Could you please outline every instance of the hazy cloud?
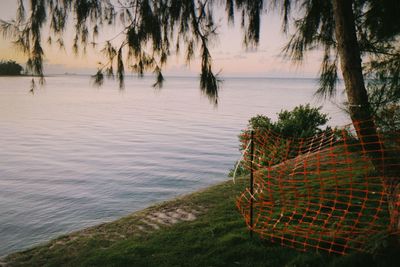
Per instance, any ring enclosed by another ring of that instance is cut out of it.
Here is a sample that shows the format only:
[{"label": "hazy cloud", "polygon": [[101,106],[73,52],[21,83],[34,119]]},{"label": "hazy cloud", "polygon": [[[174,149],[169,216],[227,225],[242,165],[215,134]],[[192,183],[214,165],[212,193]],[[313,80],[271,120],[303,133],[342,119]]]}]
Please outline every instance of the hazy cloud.
[{"label": "hazy cloud", "polygon": [[233,59],[242,59],[240,60],[244,59],[248,59],[246,58],[248,57],[242,54],[235,54],[237,55],[233,56]]}]

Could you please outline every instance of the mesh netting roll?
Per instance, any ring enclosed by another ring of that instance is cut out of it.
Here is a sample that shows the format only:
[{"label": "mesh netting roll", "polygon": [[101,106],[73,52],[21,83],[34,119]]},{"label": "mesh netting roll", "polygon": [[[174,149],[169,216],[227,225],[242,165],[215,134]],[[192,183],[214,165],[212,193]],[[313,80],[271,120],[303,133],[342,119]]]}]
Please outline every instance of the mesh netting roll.
[{"label": "mesh netting roll", "polygon": [[[400,138],[398,133],[392,134],[375,134],[374,138],[357,138],[356,130],[351,125],[328,131],[312,138],[294,139],[287,139],[269,130],[255,130],[250,136],[250,131],[244,131],[242,144],[245,148],[252,138],[253,149],[245,150],[243,165],[253,173],[253,186],[245,189],[237,198],[237,205],[251,231],[257,233],[262,237],[283,245],[303,250],[323,250],[332,253],[345,254],[352,250],[365,251],[371,238],[385,234],[392,234],[397,223],[399,209],[398,194],[393,203],[394,187],[398,189],[399,179]],[[363,124],[354,124],[359,132],[360,128]]]}]

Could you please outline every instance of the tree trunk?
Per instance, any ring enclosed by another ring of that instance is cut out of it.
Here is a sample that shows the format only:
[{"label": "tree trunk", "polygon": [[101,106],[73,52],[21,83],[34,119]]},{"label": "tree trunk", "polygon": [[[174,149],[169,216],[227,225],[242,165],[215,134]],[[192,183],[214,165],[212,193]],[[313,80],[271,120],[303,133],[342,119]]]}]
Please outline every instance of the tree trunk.
[{"label": "tree trunk", "polygon": [[368,97],[364,82],[361,63],[361,56],[357,38],[355,23],[351,0],[333,0],[333,7],[335,23],[335,32],[337,43],[337,47],[340,59],[342,72],[345,84],[345,88],[348,99],[350,115],[356,130],[359,139],[363,149],[371,160],[375,169],[382,176],[388,195],[389,210],[391,218],[391,231],[396,232],[400,231],[399,200],[399,182],[398,173],[392,174],[392,170],[385,169],[385,159],[388,166],[387,159],[393,158],[384,151],[383,146],[380,142],[369,104]]}]

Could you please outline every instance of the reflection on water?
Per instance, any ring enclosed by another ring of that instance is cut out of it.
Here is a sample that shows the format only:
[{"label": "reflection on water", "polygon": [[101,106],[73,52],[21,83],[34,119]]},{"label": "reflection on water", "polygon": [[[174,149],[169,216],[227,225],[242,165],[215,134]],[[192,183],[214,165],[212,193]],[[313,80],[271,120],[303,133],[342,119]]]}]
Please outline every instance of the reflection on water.
[{"label": "reflection on water", "polygon": [[[211,105],[198,89],[198,81],[194,78],[169,78],[161,92],[151,89],[152,79],[128,79],[125,91],[119,92],[114,83],[107,83],[100,89],[91,88],[89,77],[73,76],[47,77],[47,86],[32,95],[28,93],[29,78],[0,78],[0,255],[23,249],[65,233],[102,222],[111,220],[159,201],[168,199],[226,179],[226,175],[239,155],[237,136],[246,125],[249,118],[257,114],[265,114],[273,118],[282,109],[290,109],[297,105],[309,102],[317,104],[313,97],[316,84],[312,79],[251,79],[231,78],[224,81],[218,108]],[[348,120],[334,105],[327,103],[323,109],[332,116],[332,124],[342,124]]]}]

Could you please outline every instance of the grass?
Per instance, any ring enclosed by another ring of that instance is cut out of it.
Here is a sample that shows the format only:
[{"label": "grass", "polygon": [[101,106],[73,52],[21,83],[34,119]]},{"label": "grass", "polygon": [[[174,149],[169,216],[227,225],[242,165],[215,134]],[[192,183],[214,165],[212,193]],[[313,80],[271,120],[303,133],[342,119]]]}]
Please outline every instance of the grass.
[{"label": "grass", "polygon": [[[4,261],[10,266],[158,266],[261,266],[396,266],[400,260],[400,252],[389,248],[385,242],[370,243],[375,248],[376,254],[360,253],[354,253],[343,256],[330,255],[322,252],[301,252],[262,240],[256,234],[251,238],[244,222],[235,205],[236,198],[246,185],[248,179],[240,178],[236,184],[229,181],[189,195],[157,205],[110,223],[107,223],[57,238],[48,243],[26,251],[9,255]],[[158,230],[138,232],[136,226],[147,227],[141,219],[157,211],[177,208],[201,210],[196,220],[177,223],[169,226],[163,226]]]}]

